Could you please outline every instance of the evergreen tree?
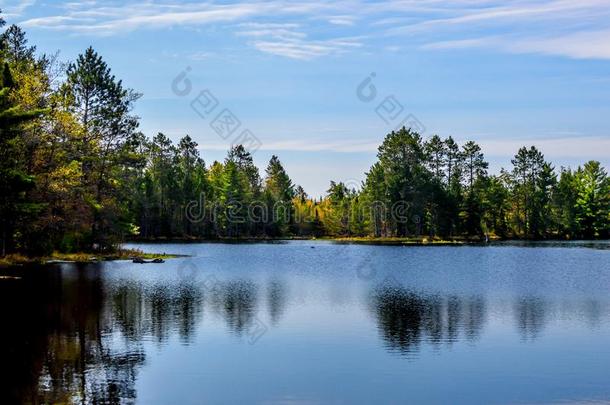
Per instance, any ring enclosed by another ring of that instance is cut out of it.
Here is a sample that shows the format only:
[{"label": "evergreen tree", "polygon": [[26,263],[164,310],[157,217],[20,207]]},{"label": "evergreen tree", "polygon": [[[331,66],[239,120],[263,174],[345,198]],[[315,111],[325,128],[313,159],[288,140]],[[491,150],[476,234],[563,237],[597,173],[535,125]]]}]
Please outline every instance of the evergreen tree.
[{"label": "evergreen tree", "polygon": [[[429,184],[431,175],[425,166],[425,156],[420,134],[404,127],[398,131],[390,133],[379,148],[378,155],[380,166],[383,170],[384,193],[387,197],[386,201],[389,205],[385,208],[389,211],[396,204],[408,205],[412,214],[423,218],[426,204],[430,196]],[[396,216],[390,216],[391,234],[401,236],[409,234],[409,223],[400,219]]]},{"label": "evergreen tree", "polygon": [[15,25],[11,25],[0,37],[0,48],[2,55],[6,62],[13,64],[25,63],[34,61],[36,48],[35,46],[29,46],[27,41],[25,32],[19,27]]},{"label": "evergreen tree", "polygon": [[483,220],[484,230],[488,233],[492,233],[503,238],[507,237],[509,233],[509,229],[507,221],[507,214],[510,210],[509,197],[509,191],[506,185],[506,180],[509,176],[505,171],[499,176],[492,176],[483,179],[484,184],[481,188],[482,220]]},{"label": "evergreen tree", "polygon": [[487,173],[488,163],[484,160],[484,156],[479,145],[472,141],[468,141],[463,147],[462,152],[463,164],[466,176],[468,187],[464,201],[464,206],[462,214],[464,221],[464,229],[467,235],[473,235],[480,236],[482,233],[482,226],[483,208],[481,188],[484,184],[482,180]]},{"label": "evergreen tree", "polygon": [[556,179],[551,166],[545,161],[542,153],[533,146],[528,149],[523,146],[511,161],[514,167],[512,175],[514,184],[513,195],[515,206],[515,218],[517,226],[517,233],[529,237],[538,238],[545,235],[545,221],[550,217],[550,211],[551,191]]},{"label": "evergreen tree", "polygon": [[557,185],[554,191],[553,197],[554,217],[556,220],[558,234],[562,237],[568,237],[577,235],[580,233],[576,218],[576,204],[578,195],[575,191],[577,187],[575,173],[569,169],[562,168]]},{"label": "evergreen tree", "polygon": [[[191,137],[187,135],[179,141],[177,150],[178,156],[178,187],[180,191],[179,198],[180,211],[184,215],[180,215],[181,231],[184,235],[193,236],[197,233],[203,233],[203,228],[206,224],[206,220],[205,216],[206,210],[208,188],[207,181],[207,171],[203,159],[201,158],[197,149],[197,143],[193,141]],[[188,213],[185,211],[190,204],[196,204],[198,209],[197,214],[201,214],[201,216],[192,216],[193,213]],[[204,206],[199,206],[199,204],[204,204]]]},{"label": "evergreen tree", "polygon": [[450,135],[445,141],[446,159],[445,157],[446,173],[448,188],[451,192],[459,193],[459,186],[461,182],[462,174],[462,165],[464,156],[460,151],[459,146]]},{"label": "evergreen tree", "polygon": [[467,177],[469,191],[472,191],[475,181],[479,178],[486,175],[488,166],[488,163],[484,160],[484,156],[479,145],[472,141],[468,141],[463,147],[462,156]]},{"label": "evergreen tree", "polygon": [[428,168],[433,174],[435,178],[442,182],[445,177],[444,168],[446,164],[447,154],[447,148],[445,143],[438,135],[434,135],[425,145],[426,158],[428,163]]},{"label": "evergreen tree", "polygon": [[43,111],[39,110],[23,111],[11,100],[11,92],[15,86],[8,63],[4,63],[0,80],[0,216],[2,245],[1,250],[2,256],[6,255],[7,250],[12,250],[18,247],[17,225],[22,222],[29,216],[36,212],[37,207],[26,199],[26,191],[33,189],[35,177],[28,171],[21,158],[20,145],[21,128],[23,124],[39,116]]},{"label": "evergreen tree", "polygon": [[590,161],[585,164],[583,168],[579,168],[575,174],[575,188],[576,193],[575,210],[575,218],[579,234],[583,237],[589,239],[596,237],[600,237],[604,238],[608,237],[610,225],[610,181],[606,172],[597,161]]},{"label": "evergreen tree", "polygon": [[258,197],[261,191],[261,180],[258,168],[254,165],[253,158],[250,152],[248,151],[241,144],[235,146],[230,149],[226,159],[234,162],[239,170],[246,176],[251,194],[254,198]]},{"label": "evergreen tree", "polygon": [[291,222],[292,214],[292,200],[295,194],[293,184],[277,156],[273,155],[266,169],[265,188],[266,202],[268,210],[268,218],[269,222],[266,231],[269,236],[278,236],[285,232],[287,225]]},{"label": "evergreen tree", "polygon": [[229,160],[225,163],[222,178],[222,185],[219,202],[221,208],[219,221],[224,234],[223,236],[235,237],[244,236],[248,225],[247,186],[248,180],[233,161]]},{"label": "evergreen tree", "polygon": [[119,152],[134,133],[138,125],[137,117],[130,115],[133,104],[140,95],[123,87],[122,82],[113,76],[110,69],[100,56],[90,47],[83,54],[79,55],[76,62],[69,65],[66,73],[67,78],[63,91],[69,105],[69,111],[76,116],[80,124],[81,132],[78,149],[79,153],[78,160],[82,162],[84,179],[90,193],[89,200],[94,215],[91,227],[91,243],[101,249],[107,249],[114,243],[113,236],[120,229],[112,229],[110,219],[117,216],[116,189],[112,174],[113,168],[120,165],[124,158]]}]

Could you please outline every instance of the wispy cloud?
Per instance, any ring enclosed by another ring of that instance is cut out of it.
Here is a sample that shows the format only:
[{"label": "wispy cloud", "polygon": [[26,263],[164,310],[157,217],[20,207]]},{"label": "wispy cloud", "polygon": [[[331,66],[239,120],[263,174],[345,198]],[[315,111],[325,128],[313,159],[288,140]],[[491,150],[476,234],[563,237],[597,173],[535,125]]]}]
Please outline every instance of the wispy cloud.
[{"label": "wispy cloud", "polygon": [[565,56],[577,59],[610,59],[610,29],[605,30],[580,32],[548,38],[530,38],[507,46],[508,49],[517,52],[541,53],[552,55]]},{"label": "wispy cloud", "polygon": [[8,18],[21,16],[26,10],[36,4],[36,0],[22,0],[20,1],[0,1],[0,9],[2,9],[3,17],[8,17]]},{"label": "wispy cloud", "polygon": [[[480,139],[462,138],[458,136],[456,140],[461,144],[469,140],[473,140],[480,144],[485,154],[489,156],[497,156],[512,157],[520,147],[533,145],[543,151],[548,158],[561,160],[566,158],[585,159],[610,159],[610,138],[589,136],[553,137],[503,138],[497,138],[481,137]],[[267,139],[261,149],[271,151],[326,152],[349,153],[376,153],[381,140],[377,138],[341,140],[329,140],[316,137],[309,137],[305,139]],[[218,142],[208,142],[198,138],[198,142],[203,150],[226,150],[226,143]]]},{"label": "wispy cloud", "polygon": [[[515,0],[511,1],[489,0],[389,0],[384,2],[361,0],[346,0],[328,3],[312,0],[293,2],[281,0],[262,2],[252,0],[247,2],[209,2],[205,3],[183,2],[159,3],[152,0],[143,5],[132,3],[109,5],[93,1],[66,3],[54,13],[25,20],[21,24],[28,28],[57,30],[94,35],[112,35],[140,29],[156,29],[212,25],[230,27],[236,24],[243,24],[237,33],[255,48],[263,52],[303,60],[340,53],[365,46],[367,42],[361,39],[363,32],[375,43],[389,37],[394,37],[400,41],[403,49],[422,47],[429,50],[459,49],[476,47],[505,52],[524,52],[557,55],[573,58],[593,58],[610,59],[608,35],[610,31],[610,0]],[[27,0],[20,4],[31,4],[34,0]],[[381,45],[380,51],[389,49]]]},{"label": "wispy cloud", "polygon": [[606,30],[577,32],[564,35],[541,37],[524,37],[506,36],[502,37],[496,36],[434,42],[422,45],[422,49],[435,50],[441,50],[477,48],[499,50],[512,53],[530,53],[560,56],[576,59],[610,59],[610,29]]},{"label": "wispy cloud", "polygon": [[335,25],[348,26],[353,26],[355,23],[356,19],[354,16],[346,15],[338,15],[336,16],[332,16],[328,17],[328,22]]},{"label": "wispy cloud", "polygon": [[499,42],[498,37],[482,37],[480,38],[476,38],[455,40],[441,41],[429,43],[425,44],[421,46],[422,49],[435,50],[458,49],[477,48],[484,47],[497,46]]},{"label": "wispy cloud", "polygon": [[358,38],[335,38],[314,40],[309,38],[307,33],[300,31],[302,25],[293,23],[248,23],[239,25],[242,29],[237,31],[237,35],[250,38],[249,43],[255,48],[262,52],[294,59],[308,60],[332,54],[339,54],[363,45]]},{"label": "wispy cloud", "polygon": [[104,7],[76,8],[68,7],[63,15],[39,17],[23,21],[22,25],[26,27],[104,34],[113,34],[142,28],[157,29],[177,25],[201,25],[224,22],[230,22],[258,15],[269,10],[267,6],[252,4],[220,5],[205,4],[201,5],[186,4],[182,5],[170,5],[148,4],[146,5],[128,5],[113,7]]},{"label": "wispy cloud", "polygon": [[547,157],[556,159],[561,158],[592,159],[606,159],[610,158],[610,137],[582,137],[566,137],[515,139],[483,139],[478,142],[487,155],[494,156],[501,156],[512,155],[521,147],[527,145],[533,145],[543,151]]},{"label": "wispy cloud", "polygon": [[298,24],[271,24],[251,23],[242,25],[245,29],[237,32],[237,35],[251,38],[250,44],[260,51],[293,59],[309,60],[322,56],[334,54],[339,54],[351,49],[360,47],[363,44],[356,38],[335,38],[320,40],[315,40],[309,39],[307,34],[298,30],[301,26]]},{"label": "wispy cloud", "polygon": [[430,19],[414,24],[390,28],[387,32],[392,35],[424,36],[431,33],[442,39],[424,43],[421,48],[432,50],[451,49],[481,48],[514,53],[535,53],[561,56],[579,59],[610,59],[610,0],[584,0],[575,2],[562,0],[554,1],[525,1],[467,11],[455,16]]},{"label": "wispy cloud", "polygon": [[[261,146],[260,150],[275,151],[319,152],[324,151],[328,152],[347,153],[375,152],[379,145],[379,140],[349,141],[326,141],[319,139],[293,139],[291,140],[280,140],[272,141],[268,140]],[[202,150],[226,150],[226,143],[218,142],[208,142],[197,140]]]},{"label": "wispy cloud", "polygon": [[349,39],[332,39],[334,40],[311,41],[297,40],[255,41],[252,43],[255,48],[263,52],[286,57],[294,59],[309,60],[322,56],[342,53],[349,49],[359,47],[362,45]]}]

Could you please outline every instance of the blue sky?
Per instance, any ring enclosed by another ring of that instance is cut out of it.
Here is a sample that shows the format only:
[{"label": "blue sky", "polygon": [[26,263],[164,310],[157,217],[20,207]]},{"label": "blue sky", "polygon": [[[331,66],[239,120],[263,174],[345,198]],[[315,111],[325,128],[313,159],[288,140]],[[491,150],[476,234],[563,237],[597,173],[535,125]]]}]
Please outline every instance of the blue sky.
[{"label": "blue sky", "polygon": [[[254,2],[126,1],[75,1],[69,2],[25,0],[0,2],[6,22],[20,24],[41,53],[60,51],[61,60],[72,60],[90,44],[98,51],[127,86],[144,93],[135,110],[142,119],[141,129],[149,136],[161,131],[176,139],[188,133],[199,143],[206,162],[223,158],[232,138],[244,129],[250,130],[263,144],[255,154],[256,163],[263,169],[271,154],[278,154],[295,182],[302,185],[311,195],[321,195],[331,179],[357,183],[375,160],[376,149],[386,133],[404,119],[422,126],[426,138],[436,133],[463,141],[473,139],[481,144],[494,172],[510,165],[510,159],[520,145],[537,145],[556,166],[575,166],[591,158],[610,167],[610,0],[532,0],[500,1],[476,0],[440,1],[435,0]],[[208,90],[218,102],[218,110],[228,108],[241,123],[235,134],[223,140],[210,126],[211,117],[201,118],[189,105],[201,90]],[[192,92],[181,97],[171,90],[174,79],[187,69]],[[358,87],[371,73],[376,95],[370,102],[358,97]]]}]

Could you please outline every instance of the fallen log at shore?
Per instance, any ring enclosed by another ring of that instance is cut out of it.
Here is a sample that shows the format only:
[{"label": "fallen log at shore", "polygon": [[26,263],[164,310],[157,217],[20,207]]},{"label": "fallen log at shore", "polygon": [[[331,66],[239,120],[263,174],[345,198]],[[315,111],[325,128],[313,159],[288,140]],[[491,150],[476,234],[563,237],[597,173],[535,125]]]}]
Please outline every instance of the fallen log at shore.
[{"label": "fallen log at shore", "polygon": [[137,257],[135,258],[133,258],[132,261],[134,263],[140,264],[155,263],[163,263],[166,262],[162,259],[158,258],[151,260],[145,260],[141,258]]}]

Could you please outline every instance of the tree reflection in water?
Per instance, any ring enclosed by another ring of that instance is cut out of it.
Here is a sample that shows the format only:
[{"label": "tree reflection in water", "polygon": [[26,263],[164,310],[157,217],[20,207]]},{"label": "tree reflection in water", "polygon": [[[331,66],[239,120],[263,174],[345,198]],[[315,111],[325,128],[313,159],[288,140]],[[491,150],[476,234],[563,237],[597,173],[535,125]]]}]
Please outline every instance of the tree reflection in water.
[{"label": "tree reflection in water", "polygon": [[536,297],[528,296],[519,298],[515,303],[515,308],[516,322],[522,337],[525,340],[533,340],[537,338],[544,326],[547,310],[547,305],[545,301]]},{"label": "tree reflection in water", "polygon": [[[449,346],[458,340],[475,341],[480,337],[487,318],[487,304],[484,298],[477,296],[460,296],[454,295],[442,296],[411,291],[396,283],[376,286],[370,296],[370,307],[376,319],[381,336],[388,350],[409,356],[417,354],[423,342],[438,348],[444,345]],[[508,317],[512,315],[516,329],[524,341],[533,341],[539,338],[543,329],[551,320],[556,321],[562,319],[578,319],[586,322],[587,327],[597,328],[608,310],[596,300],[589,298],[585,300],[564,300],[552,303],[540,297],[526,296],[515,298],[512,307],[502,307]]]},{"label": "tree reflection in water", "polygon": [[132,400],[136,398],[135,383],[138,370],[145,362],[145,354],[141,338],[146,335],[154,336],[158,342],[164,342],[174,330],[183,342],[189,343],[203,307],[199,289],[189,285],[154,286],[149,289],[127,283],[110,285],[104,281],[100,264],[48,269],[28,269],[21,280],[0,284],[0,307],[3,330],[11,333],[0,333],[0,344],[5,353],[2,366],[2,403],[118,403]]},{"label": "tree reflection in water", "polygon": [[285,283],[279,279],[274,279],[269,282],[267,290],[267,302],[270,320],[273,326],[278,325],[287,303],[287,289]]},{"label": "tree reflection in water", "polygon": [[397,285],[382,285],[375,288],[371,296],[371,308],[376,317],[381,335],[388,349],[407,355],[418,352],[423,341],[439,348],[443,344],[450,345],[463,335],[466,340],[473,341],[477,339],[484,324],[486,307],[483,299],[479,297],[468,297],[428,295],[414,292]]},{"label": "tree reflection in water", "polygon": [[257,308],[258,292],[256,285],[252,281],[238,280],[231,280],[233,281],[219,282],[210,292],[209,299],[206,299],[212,309],[224,318],[230,331],[239,336],[246,334],[248,330],[252,327]]},{"label": "tree reflection in water", "polygon": [[[100,265],[73,266],[65,265],[42,269],[38,268],[21,270],[22,280],[3,280],[0,284],[0,320],[2,327],[0,342],[4,355],[0,367],[0,403],[108,403],[131,402],[136,398],[135,384],[139,371],[146,362],[145,342],[152,341],[161,346],[174,336],[186,345],[194,343],[195,332],[206,314],[216,315],[224,321],[228,330],[245,342],[255,342],[267,329],[258,318],[262,301],[266,306],[268,317],[273,327],[281,328],[282,317],[289,309],[289,303],[298,306],[308,305],[307,300],[296,304],[293,295],[299,292],[282,278],[271,278],[266,285],[245,279],[226,279],[210,285],[168,277],[144,279],[114,277]],[[427,294],[408,289],[396,282],[373,287],[367,302],[383,343],[389,352],[409,356],[416,354],[426,344],[438,350],[460,341],[475,342],[480,338],[490,313],[499,313],[515,325],[515,329],[525,341],[539,339],[544,328],[560,319],[579,319],[594,329],[608,316],[608,305],[593,298],[561,301],[524,295],[501,305],[477,295],[444,294]],[[354,312],[361,308],[354,304]]]}]

